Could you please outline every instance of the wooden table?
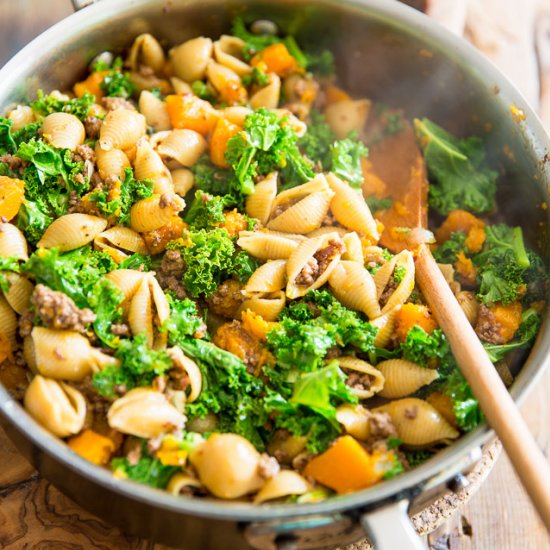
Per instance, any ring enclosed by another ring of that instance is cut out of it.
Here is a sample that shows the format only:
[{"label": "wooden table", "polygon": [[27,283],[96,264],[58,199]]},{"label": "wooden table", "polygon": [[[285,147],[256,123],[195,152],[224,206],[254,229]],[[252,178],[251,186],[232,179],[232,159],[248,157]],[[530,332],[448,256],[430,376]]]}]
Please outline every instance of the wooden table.
[{"label": "wooden table", "polygon": [[[0,549],[19,550],[26,548],[49,549],[116,550],[167,550],[167,547],[125,535],[81,509],[36,474],[5,438],[0,430]],[[448,521],[428,537],[427,545],[435,550],[494,550],[539,550],[550,548],[550,539],[527,498],[514,473],[506,456],[502,455],[489,477],[472,500]],[[19,0],[15,2],[0,0],[0,62],[3,62],[36,34],[71,12],[70,0]],[[522,410],[547,457],[550,449],[550,399],[550,370],[526,401]]]}]

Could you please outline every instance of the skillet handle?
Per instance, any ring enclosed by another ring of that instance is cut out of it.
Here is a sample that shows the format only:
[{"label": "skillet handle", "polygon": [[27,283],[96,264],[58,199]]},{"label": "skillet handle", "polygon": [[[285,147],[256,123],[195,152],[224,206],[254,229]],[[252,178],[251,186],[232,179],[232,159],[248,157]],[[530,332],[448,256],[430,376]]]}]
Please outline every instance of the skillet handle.
[{"label": "skillet handle", "polygon": [[94,3],[99,0],[71,0],[72,2],[73,7],[75,11],[78,11]]},{"label": "skillet handle", "polygon": [[425,550],[425,546],[413,526],[407,512],[409,501],[408,499],[403,499],[398,501],[389,503],[366,513],[361,516],[360,522],[376,550]]}]

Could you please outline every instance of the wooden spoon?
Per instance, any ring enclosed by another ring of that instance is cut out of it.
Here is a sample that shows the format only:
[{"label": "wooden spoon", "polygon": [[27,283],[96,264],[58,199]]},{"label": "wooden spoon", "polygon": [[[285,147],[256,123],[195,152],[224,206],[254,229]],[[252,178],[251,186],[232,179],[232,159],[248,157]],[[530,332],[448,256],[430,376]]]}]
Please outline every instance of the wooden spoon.
[{"label": "wooden spoon", "polygon": [[[416,278],[427,303],[445,334],[461,371],[470,385],[489,424],[499,437],[520,479],[546,527],[550,532],[550,467],[519,411],[440,270],[427,245],[421,245],[416,252]],[[386,193],[394,199],[392,207],[377,216],[385,226],[380,243],[396,253],[407,247],[398,228],[422,229],[427,227],[427,196],[428,184],[425,165],[411,126],[403,120],[405,127],[401,132],[383,138],[370,146],[369,160],[371,178],[378,178],[387,186]],[[375,135],[380,132],[379,125],[375,122],[370,135]],[[368,175],[365,184],[369,185]]]}]

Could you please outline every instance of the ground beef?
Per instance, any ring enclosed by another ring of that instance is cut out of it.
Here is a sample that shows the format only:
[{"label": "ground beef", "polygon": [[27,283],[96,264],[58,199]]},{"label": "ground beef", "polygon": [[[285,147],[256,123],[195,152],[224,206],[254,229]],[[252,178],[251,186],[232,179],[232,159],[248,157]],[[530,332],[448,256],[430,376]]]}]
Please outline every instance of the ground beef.
[{"label": "ground beef", "polygon": [[408,419],[414,420],[417,417],[418,413],[418,406],[416,405],[412,405],[414,406],[407,407],[404,412],[404,416]]},{"label": "ground beef", "polygon": [[79,309],[76,305],[73,300],[61,292],[54,291],[43,285],[39,284],[35,288],[31,298],[31,302],[35,307],[36,312],[45,326],[49,328],[69,330],[73,330],[84,333],[86,331],[85,326],[91,323],[96,319],[96,315],[89,309]]},{"label": "ground beef", "polygon": [[88,116],[86,119],[84,124],[87,137],[91,139],[96,139],[99,135],[100,130],[102,123],[100,119],[94,116]]},{"label": "ground beef", "polygon": [[501,324],[496,319],[491,309],[484,305],[480,305],[478,312],[478,319],[475,327],[475,331],[479,338],[482,340],[492,344],[504,344],[507,340],[503,337]]},{"label": "ground beef", "polygon": [[78,204],[80,199],[76,191],[72,190],[69,193],[69,197],[68,202],[69,212],[76,209],[76,207]]},{"label": "ground beef", "polygon": [[174,198],[174,196],[168,193],[163,193],[160,197],[159,201],[159,205],[161,209],[168,208],[177,209],[177,203]]},{"label": "ground beef", "polygon": [[280,204],[276,206],[271,215],[271,219],[275,219],[277,217],[297,203],[301,201],[304,197],[300,196]]},{"label": "ground beef", "polygon": [[392,275],[387,285],[381,295],[379,301],[381,307],[384,307],[395,290],[398,286],[399,283],[396,282]]},{"label": "ground beef", "polygon": [[216,291],[212,295],[208,301],[211,311],[220,316],[233,319],[237,317],[238,311],[244,300],[244,297],[241,291],[243,286],[238,281],[231,279],[229,279],[220,284]]},{"label": "ground beef", "polygon": [[322,275],[330,263],[337,254],[343,253],[344,249],[343,243],[331,240],[325,247],[318,250],[308,261],[295,280],[295,284],[299,286],[309,286]]},{"label": "ground beef", "polygon": [[20,159],[20,158],[10,154],[0,155],[0,162],[7,164],[10,170],[16,172],[20,170],[24,165],[24,161]]},{"label": "ground beef", "polygon": [[292,461],[292,468],[298,472],[302,472],[313,457],[313,455],[308,452],[302,452],[295,457]]},{"label": "ground beef", "polygon": [[127,460],[130,466],[134,466],[138,464],[141,458],[142,454],[142,449],[141,442],[136,440],[128,451],[126,455]]},{"label": "ground beef", "polygon": [[114,335],[119,336],[130,336],[130,329],[128,325],[124,323],[116,323],[111,325],[111,331]]},{"label": "ground beef", "polygon": [[19,319],[18,323],[19,329],[19,335],[23,338],[30,335],[34,325],[34,313],[28,310],[23,313]]},{"label": "ground beef", "polygon": [[371,386],[373,381],[373,377],[367,373],[365,373],[354,371],[346,371],[346,373],[349,373],[346,384],[353,389],[360,390],[368,390]]},{"label": "ground beef", "polygon": [[182,282],[182,277],[185,270],[185,265],[180,252],[176,250],[167,250],[163,258],[160,267],[156,273],[156,277],[161,287],[165,290],[173,292],[177,298],[181,300],[185,299],[187,295]]},{"label": "ground beef", "polygon": [[380,412],[376,412],[369,415],[368,421],[370,437],[376,440],[386,439],[389,437],[397,437],[397,431],[393,423],[389,414]]},{"label": "ground beef", "polygon": [[268,479],[272,478],[280,472],[280,466],[276,458],[272,457],[265,453],[262,453],[259,460],[258,465],[258,474],[264,479]]},{"label": "ground beef", "polygon": [[101,103],[108,111],[112,111],[120,109],[136,110],[134,104],[127,100],[120,97],[105,97],[101,99]]},{"label": "ground beef", "polygon": [[94,151],[88,144],[83,144],[76,147],[74,158],[80,157],[80,161],[84,161],[88,160],[95,163],[95,155]]}]

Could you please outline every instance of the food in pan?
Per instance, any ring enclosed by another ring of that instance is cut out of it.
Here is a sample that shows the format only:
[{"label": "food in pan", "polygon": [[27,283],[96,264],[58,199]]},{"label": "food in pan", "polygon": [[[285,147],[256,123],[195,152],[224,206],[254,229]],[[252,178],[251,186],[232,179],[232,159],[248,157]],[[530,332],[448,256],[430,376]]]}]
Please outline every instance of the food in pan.
[{"label": "food in pan", "polygon": [[[544,303],[546,276],[541,257],[525,245],[521,228],[501,224],[495,199],[498,175],[487,163],[482,139],[455,137],[428,119],[409,121],[398,108],[351,95],[337,85],[331,53],[304,53],[292,36],[254,34],[238,19],[230,35],[189,39],[167,51],[149,34],[138,36],[124,59],[102,53],[87,76],[70,91],[41,93],[27,105],[17,105],[0,120],[0,378],[42,426],[65,441],[73,451],[119,476],[178,494],[262,502],[310,502],[370,487],[420,464],[482,421],[481,411],[415,281],[414,242],[431,236],[406,230],[407,197],[391,197],[393,179],[428,178],[434,254],[465,313],[507,385],[536,336]],[[384,244],[401,237],[411,245],[394,255]]]}]

